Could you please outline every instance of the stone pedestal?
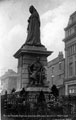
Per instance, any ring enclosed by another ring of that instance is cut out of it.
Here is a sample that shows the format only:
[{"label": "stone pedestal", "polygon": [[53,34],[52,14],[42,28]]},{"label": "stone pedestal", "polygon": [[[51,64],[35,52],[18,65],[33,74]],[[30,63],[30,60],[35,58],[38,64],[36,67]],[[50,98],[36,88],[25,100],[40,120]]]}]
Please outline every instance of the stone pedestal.
[{"label": "stone pedestal", "polygon": [[27,87],[27,89],[25,90],[33,92],[36,91],[34,92],[39,91],[37,92],[43,91],[45,93],[46,92],[50,92],[50,89],[46,86],[42,87]]},{"label": "stone pedestal", "polygon": [[53,52],[51,51],[47,51],[47,49],[43,46],[32,46],[24,45],[26,46],[22,46],[14,55],[14,57],[18,59],[18,75],[19,75],[17,83],[19,83],[17,85],[17,89],[20,89],[24,87],[25,88],[27,88],[29,80],[28,67],[29,65],[33,63],[36,59],[38,57],[40,57],[40,61],[43,65],[45,68],[47,65],[47,57]]}]

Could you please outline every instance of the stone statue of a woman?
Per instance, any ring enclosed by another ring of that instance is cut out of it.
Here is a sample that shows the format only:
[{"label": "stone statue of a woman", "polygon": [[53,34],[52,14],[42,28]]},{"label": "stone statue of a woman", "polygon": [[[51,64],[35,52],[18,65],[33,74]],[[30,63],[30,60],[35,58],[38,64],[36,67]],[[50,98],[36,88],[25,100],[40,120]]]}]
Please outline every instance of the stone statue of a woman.
[{"label": "stone statue of a woman", "polygon": [[28,45],[41,46],[40,35],[40,20],[39,15],[37,11],[34,7],[35,6],[30,6],[29,10],[31,14],[28,20],[28,24],[27,33],[27,38],[25,44]]}]

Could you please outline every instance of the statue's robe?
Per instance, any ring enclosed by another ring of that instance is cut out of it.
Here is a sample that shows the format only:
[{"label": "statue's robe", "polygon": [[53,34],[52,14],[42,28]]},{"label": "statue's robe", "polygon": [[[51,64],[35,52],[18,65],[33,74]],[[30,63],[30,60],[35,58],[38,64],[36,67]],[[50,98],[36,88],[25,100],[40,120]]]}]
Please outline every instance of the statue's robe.
[{"label": "statue's robe", "polygon": [[27,37],[26,42],[25,44],[32,45],[41,45],[40,38],[40,21],[38,13],[36,11],[29,17],[28,24],[29,22],[28,27],[27,29],[28,33]]}]

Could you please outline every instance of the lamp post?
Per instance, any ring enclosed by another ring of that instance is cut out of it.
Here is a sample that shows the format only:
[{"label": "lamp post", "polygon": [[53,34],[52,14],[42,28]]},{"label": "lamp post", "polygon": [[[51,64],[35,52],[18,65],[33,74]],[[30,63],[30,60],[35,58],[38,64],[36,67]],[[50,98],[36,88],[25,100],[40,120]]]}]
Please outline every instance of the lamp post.
[{"label": "lamp post", "polygon": [[54,75],[50,76],[52,77],[52,87],[53,85],[53,81]]}]

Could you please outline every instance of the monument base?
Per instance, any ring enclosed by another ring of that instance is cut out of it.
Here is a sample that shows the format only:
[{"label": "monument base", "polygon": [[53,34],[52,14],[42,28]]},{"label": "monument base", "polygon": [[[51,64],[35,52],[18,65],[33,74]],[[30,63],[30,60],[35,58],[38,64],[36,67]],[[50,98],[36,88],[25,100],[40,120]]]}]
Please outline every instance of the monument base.
[{"label": "monument base", "polygon": [[[47,49],[43,46],[34,46],[24,45],[15,53],[14,57],[18,59],[18,75],[19,75],[17,83],[17,89],[20,89],[24,87],[26,89],[28,85],[29,81],[29,74],[28,67],[35,62],[37,57],[41,58],[40,59],[41,64],[45,67],[46,70],[47,64],[47,57],[53,52],[51,51],[47,51]],[[45,74],[46,76],[46,80],[47,78],[47,69]]]},{"label": "monument base", "polygon": [[47,87],[27,87],[26,91],[33,91],[33,92],[35,91],[38,92],[36,91],[40,92],[41,91],[46,92],[50,92],[50,89]]}]

